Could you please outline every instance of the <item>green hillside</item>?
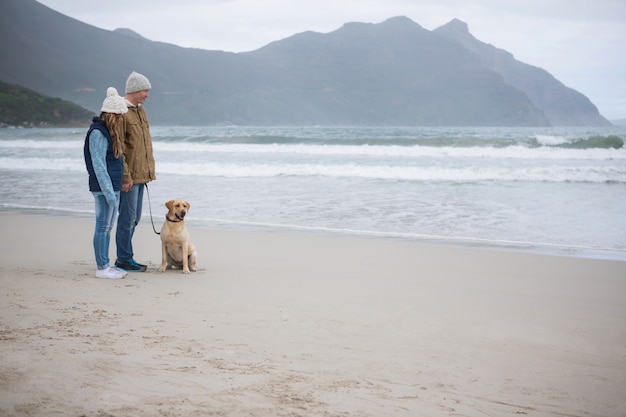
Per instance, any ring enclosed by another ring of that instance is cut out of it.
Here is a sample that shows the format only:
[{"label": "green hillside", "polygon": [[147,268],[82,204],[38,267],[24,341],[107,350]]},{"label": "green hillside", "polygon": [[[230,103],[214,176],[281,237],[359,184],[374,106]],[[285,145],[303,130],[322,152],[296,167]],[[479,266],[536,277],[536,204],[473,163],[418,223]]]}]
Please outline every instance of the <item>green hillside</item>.
[{"label": "green hillside", "polygon": [[57,98],[50,97],[39,94],[31,90],[17,85],[0,82],[0,126],[45,127],[64,127],[87,126],[93,117],[93,113],[73,103]]}]

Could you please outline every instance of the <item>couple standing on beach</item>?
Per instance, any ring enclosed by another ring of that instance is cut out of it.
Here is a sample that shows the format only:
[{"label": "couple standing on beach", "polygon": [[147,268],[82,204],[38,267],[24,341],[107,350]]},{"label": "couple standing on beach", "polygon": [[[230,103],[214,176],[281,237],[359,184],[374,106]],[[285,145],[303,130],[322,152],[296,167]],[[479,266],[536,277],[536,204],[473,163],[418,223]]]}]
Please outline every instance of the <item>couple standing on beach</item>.
[{"label": "couple standing on beach", "polygon": [[[124,278],[128,272],[144,272],[148,266],[137,263],[133,257],[132,240],[136,226],[141,218],[143,197],[145,185],[156,178],[151,135],[146,111],[142,106],[148,97],[151,84],[145,76],[133,71],[127,79],[124,98],[120,96],[115,88],[109,86],[99,117],[94,117],[86,135],[84,147],[84,156],[89,178],[89,188],[95,199],[95,212],[96,220],[93,243],[97,267],[96,277],[114,279]],[[114,267],[109,264],[109,247],[111,231],[119,210],[116,234],[117,260]]]}]

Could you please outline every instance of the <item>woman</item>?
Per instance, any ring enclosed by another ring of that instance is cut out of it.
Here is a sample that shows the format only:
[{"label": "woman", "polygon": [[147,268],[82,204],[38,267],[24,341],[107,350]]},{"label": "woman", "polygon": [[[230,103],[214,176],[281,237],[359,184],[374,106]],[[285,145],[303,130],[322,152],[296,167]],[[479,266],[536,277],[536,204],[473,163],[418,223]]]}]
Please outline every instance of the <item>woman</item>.
[{"label": "woman", "polygon": [[120,133],[120,128],[123,121],[123,116],[128,110],[124,100],[113,87],[109,87],[99,117],[94,117],[85,139],[84,150],[84,156],[89,178],[89,188],[95,199],[95,209],[96,221],[93,239],[93,244],[97,267],[96,278],[120,279],[127,276],[127,272],[110,265],[109,256],[109,248],[111,231],[118,211],[123,174],[123,161],[124,143]]}]

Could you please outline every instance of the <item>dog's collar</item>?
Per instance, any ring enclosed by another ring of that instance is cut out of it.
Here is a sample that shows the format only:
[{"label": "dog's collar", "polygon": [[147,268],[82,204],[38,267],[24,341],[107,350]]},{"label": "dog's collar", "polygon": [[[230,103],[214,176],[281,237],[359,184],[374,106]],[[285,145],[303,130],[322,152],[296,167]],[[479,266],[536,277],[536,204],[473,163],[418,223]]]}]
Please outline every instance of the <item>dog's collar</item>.
[{"label": "dog's collar", "polygon": [[171,222],[181,222],[184,220],[177,217],[175,220],[170,219],[166,214],[166,220],[170,221]]}]

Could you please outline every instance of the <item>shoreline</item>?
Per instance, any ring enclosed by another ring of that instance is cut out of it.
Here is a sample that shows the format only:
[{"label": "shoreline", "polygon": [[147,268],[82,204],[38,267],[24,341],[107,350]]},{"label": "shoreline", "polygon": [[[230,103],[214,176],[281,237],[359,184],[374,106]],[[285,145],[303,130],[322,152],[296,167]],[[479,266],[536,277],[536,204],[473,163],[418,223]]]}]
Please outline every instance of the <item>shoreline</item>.
[{"label": "shoreline", "polygon": [[199,415],[380,416],[426,416],[559,415],[613,417],[625,416],[626,356],[626,262],[425,244],[387,239],[198,228],[189,224],[191,237],[199,252],[198,272],[186,275],[175,269],[159,274],[160,242],[147,218],[138,225],[134,243],[137,260],[150,266],[146,273],[131,273],[123,280],[96,280],[91,239],[94,223],[91,218],[7,213],[1,210],[0,222],[3,232],[0,269],[2,342],[0,346],[0,414],[8,416],[59,415],[147,417],[157,415],[195,416]]},{"label": "shoreline", "polygon": [[[386,240],[436,246],[450,247],[511,252],[551,256],[560,256],[569,258],[592,259],[626,262],[626,251],[616,249],[584,247],[584,246],[504,240],[499,241],[477,238],[457,238],[407,234],[392,232],[365,231],[346,229],[335,229],[323,227],[310,227],[294,225],[267,224],[263,223],[227,221],[216,219],[189,219],[196,228],[207,230],[240,231],[254,233],[306,235],[363,239]],[[66,211],[55,209],[27,207],[16,207],[21,214],[32,215],[91,219],[95,213],[86,211],[82,212]],[[147,224],[152,228],[153,223],[156,231],[160,230],[162,216],[150,216],[149,211],[143,213],[139,226]],[[12,209],[7,207],[0,207],[0,215]]]}]

